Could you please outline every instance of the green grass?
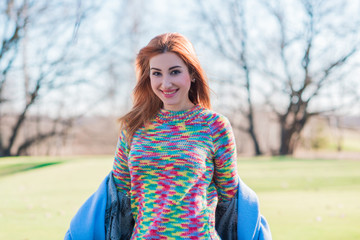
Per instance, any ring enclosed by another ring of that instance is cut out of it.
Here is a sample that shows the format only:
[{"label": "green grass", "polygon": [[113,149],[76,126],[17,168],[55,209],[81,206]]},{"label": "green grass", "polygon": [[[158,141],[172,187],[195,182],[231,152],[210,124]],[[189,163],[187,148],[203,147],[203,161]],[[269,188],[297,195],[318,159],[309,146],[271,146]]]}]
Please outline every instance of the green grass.
[{"label": "green grass", "polygon": [[330,160],[307,160],[283,158],[270,158],[272,159],[242,160],[239,164],[239,173],[245,182],[257,192],[261,203],[261,210],[269,222],[273,234],[273,238],[277,240],[298,239],[314,240],[319,239],[335,240],[342,239],[360,239],[359,221],[360,217],[360,161]]},{"label": "green grass", "polygon": [[0,161],[3,165],[1,168],[4,168],[4,162],[9,162],[14,161],[14,165],[22,162],[26,163],[34,161],[38,163],[59,162],[63,162],[60,164],[56,164],[41,168],[0,177],[0,239],[20,239],[18,240],[31,239],[37,240],[46,239],[63,239],[64,235],[72,217],[81,205],[100,184],[104,176],[110,171],[112,164],[112,157],[88,157],[73,159],[66,159],[28,158],[21,158],[1,159]]},{"label": "green grass", "polygon": [[6,160],[2,159],[2,162],[0,159],[0,177],[13,174],[35,169],[45,167],[56,164],[62,163],[64,161],[44,161],[44,159],[35,159],[37,160],[32,159],[28,159],[28,161],[22,159],[12,158],[7,158]]},{"label": "green grass", "polygon": [[[256,191],[259,197],[261,210],[269,222],[274,240],[312,240],[325,239],[329,240],[360,239],[359,221],[360,217],[360,161],[338,160],[312,160],[285,158],[258,158],[254,159],[240,159],[238,165],[239,173],[246,184]],[[81,205],[97,188],[112,166],[112,156],[108,157],[52,158],[6,158],[0,159],[0,239],[45,239],[62,239],[69,225],[71,219]]]}]

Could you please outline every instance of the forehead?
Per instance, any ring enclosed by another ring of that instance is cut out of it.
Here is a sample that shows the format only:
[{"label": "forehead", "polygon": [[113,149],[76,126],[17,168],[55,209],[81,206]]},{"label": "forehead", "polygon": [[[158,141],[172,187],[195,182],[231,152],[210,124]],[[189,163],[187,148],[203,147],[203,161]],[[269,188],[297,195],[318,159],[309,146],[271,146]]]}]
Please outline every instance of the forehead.
[{"label": "forehead", "polygon": [[158,68],[162,69],[162,68],[166,69],[175,66],[179,66],[184,67],[186,66],[182,59],[176,54],[171,52],[166,52],[157,55],[151,58],[150,57],[149,65],[150,63],[150,68],[155,67],[153,68]]}]

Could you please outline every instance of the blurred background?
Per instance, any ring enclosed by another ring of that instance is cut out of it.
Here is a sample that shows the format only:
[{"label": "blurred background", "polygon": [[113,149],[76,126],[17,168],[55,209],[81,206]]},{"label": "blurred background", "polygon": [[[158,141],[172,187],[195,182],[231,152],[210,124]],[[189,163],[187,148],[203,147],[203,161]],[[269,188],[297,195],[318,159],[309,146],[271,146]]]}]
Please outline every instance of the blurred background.
[{"label": "blurred background", "polygon": [[155,36],[167,32],[178,32],[186,36],[193,44],[209,79],[213,109],[229,118],[235,133],[239,157],[238,166],[240,176],[259,196],[262,212],[268,219],[275,239],[360,239],[360,21],[360,0],[354,0],[148,0],[51,0],[2,0],[0,4],[0,239],[62,239],[73,215],[111,169],[117,140],[118,129],[117,118],[129,111],[132,104],[132,90],[136,83],[134,63],[137,52]]},{"label": "blurred background", "polygon": [[130,109],[132,103],[131,96],[135,82],[134,61],[137,52],[155,36],[165,32],[180,32],[191,40],[208,75],[211,89],[214,110],[225,114],[231,121],[237,137],[238,153],[246,155],[273,155],[304,154],[309,151],[340,152],[360,152],[360,48],[360,6],[359,1],[315,1],[310,0],[278,1],[215,0],[207,1],[154,0],[150,1],[133,0],[111,1],[55,1],[5,0],[0,5],[0,72],[0,156],[27,155],[61,155],[106,154],[113,153],[118,131],[116,119]]}]

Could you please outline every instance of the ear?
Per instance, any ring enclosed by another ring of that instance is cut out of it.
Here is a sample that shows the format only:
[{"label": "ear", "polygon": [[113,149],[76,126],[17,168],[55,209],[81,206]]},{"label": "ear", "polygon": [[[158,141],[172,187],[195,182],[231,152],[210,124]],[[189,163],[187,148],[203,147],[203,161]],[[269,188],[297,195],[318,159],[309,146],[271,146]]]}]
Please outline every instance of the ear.
[{"label": "ear", "polygon": [[193,74],[190,74],[190,78],[192,83],[195,83],[196,79],[196,78],[195,74],[191,73]]}]

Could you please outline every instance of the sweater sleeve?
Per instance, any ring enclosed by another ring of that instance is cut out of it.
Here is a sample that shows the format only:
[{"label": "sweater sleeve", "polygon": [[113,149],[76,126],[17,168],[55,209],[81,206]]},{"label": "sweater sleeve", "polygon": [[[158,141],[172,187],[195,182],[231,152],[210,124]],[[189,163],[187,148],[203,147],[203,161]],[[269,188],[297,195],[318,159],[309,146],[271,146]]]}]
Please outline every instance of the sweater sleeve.
[{"label": "sweater sleeve", "polygon": [[118,141],[114,159],[113,170],[113,175],[116,187],[118,191],[122,191],[128,193],[129,193],[130,189],[130,174],[128,164],[128,160],[129,148],[127,142],[125,138],[125,131],[121,131]]},{"label": "sweater sleeve", "polygon": [[238,183],[239,179],[237,171],[237,157],[235,139],[230,123],[226,117],[219,115],[211,125],[212,134],[214,146],[214,163],[215,167],[214,174],[214,181],[216,185],[219,198],[219,201],[224,201],[229,200],[235,196],[237,192]]}]

